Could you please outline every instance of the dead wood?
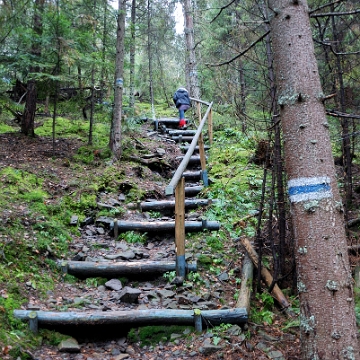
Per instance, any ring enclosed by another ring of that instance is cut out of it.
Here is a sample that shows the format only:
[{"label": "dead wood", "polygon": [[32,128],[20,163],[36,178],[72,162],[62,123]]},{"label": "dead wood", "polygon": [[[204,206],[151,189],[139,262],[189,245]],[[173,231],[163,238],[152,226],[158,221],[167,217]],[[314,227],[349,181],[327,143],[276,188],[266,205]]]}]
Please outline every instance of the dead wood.
[{"label": "dead wood", "polygon": [[[284,310],[288,313],[287,309],[290,308],[290,304],[276,283],[271,293],[272,295],[278,302]],[[258,268],[258,255],[248,239],[243,236],[240,240],[256,268]],[[268,287],[272,284],[273,278],[268,269],[262,266],[261,269],[261,275],[265,283]]]},{"label": "dead wood", "polygon": [[248,254],[246,253],[244,258],[243,261],[242,271],[241,284],[238,300],[236,306],[238,308],[244,308],[246,309],[248,314],[250,314],[250,301],[252,285],[253,273],[253,264]]}]

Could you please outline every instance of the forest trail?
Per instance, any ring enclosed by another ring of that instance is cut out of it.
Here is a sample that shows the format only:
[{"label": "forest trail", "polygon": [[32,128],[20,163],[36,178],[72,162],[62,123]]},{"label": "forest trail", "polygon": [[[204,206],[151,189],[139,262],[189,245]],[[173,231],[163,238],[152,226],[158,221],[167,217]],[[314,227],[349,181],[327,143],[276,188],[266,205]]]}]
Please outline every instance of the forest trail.
[{"label": "forest trail", "polygon": [[[267,327],[263,326],[263,334],[259,338],[260,347],[256,348],[246,338],[251,328],[246,323],[247,316],[241,311],[242,320],[231,320],[229,326],[223,328],[226,343],[211,329],[223,322],[220,315],[205,320],[202,333],[194,332],[192,321],[179,320],[179,325],[189,325],[189,328],[174,328],[171,319],[151,322],[148,317],[141,325],[166,323],[156,328],[151,327],[146,338],[150,339],[158,330],[159,339],[155,346],[140,340],[141,332],[133,331],[133,338],[127,337],[132,321],[137,327],[136,313],[165,311],[166,318],[172,310],[181,311],[181,316],[193,309],[209,312],[231,313],[237,304],[234,298],[234,284],[228,273],[241,274],[241,257],[235,258],[226,271],[215,276],[206,272],[206,263],[212,255],[206,247],[205,237],[210,233],[202,225],[198,231],[205,231],[203,240],[186,244],[185,257],[190,270],[200,270],[191,273],[181,286],[170,283],[174,279],[176,252],[174,230],[147,230],[145,237],[135,238],[135,232],[130,231],[135,240],[146,239],[142,242],[115,241],[113,219],[99,217],[93,221],[89,218],[80,225],[73,220],[81,231],[81,236],[74,238],[70,246],[73,256],[65,261],[68,273],[86,280],[79,281],[66,275],[62,277],[53,291],[48,291],[46,300],[30,296],[26,311],[40,311],[39,315],[61,311],[76,316],[83,313],[89,314],[90,323],[81,327],[81,319],[74,325],[65,325],[60,319],[57,327],[52,323],[47,326],[74,338],[57,346],[45,345],[30,355],[35,359],[47,360],[74,359],[78,360],[93,359],[116,360],[128,358],[155,359],[159,358],[174,359],[213,359],[221,357],[227,359],[249,358],[298,359],[287,355],[298,353],[298,349],[292,345],[299,344],[297,335],[287,334],[276,336],[265,335]],[[128,204],[121,223],[131,224],[172,223],[174,219],[174,209],[172,205],[163,207],[163,203],[174,201],[174,196],[164,196],[164,187],[169,181],[169,167],[158,161],[162,154],[161,147],[164,143],[173,160],[166,159],[166,163],[179,164],[187,145],[178,141],[180,136],[187,137],[191,129],[186,130],[182,133],[175,129],[151,129],[151,125],[145,124],[147,136],[156,137],[160,146],[151,150],[152,154],[156,153],[155,160],[151,164],[152,169],[168,174],[163,183],[149,181],[148,174],[142,174],[139,168],[132,167],[131,172],[143,182],[149,195],[143,203]],[[186,201],[194,203],[188,207],[185,217],[186,222],[205,224],[204,209],[212,204],[202,202],[207,199],[201,198],[203,187],[199,158],[195,155],[195,159],[184,174],[186,181]],[[126,181],[119,185],[119,194],[100,192],[98,199],[98,206],[114,208],[123,206],[132,185]],[[129,315],[130,321],[97,326],[91,314],[103,314],[105,318],[112,318],[111,313],[125,312]],[[125,264],[153,264],[150,271],[132,268],[123,274],[116,272],[103,272],[107,264]],[[228,252],[239,251],[239,244],[230,244]],[[155,269],[158,264],[166,264],[166,275],[162,276],[163,270]],[[94,264],[84,274],[84,265]],[[20,309],[23,317],[25,309]]]}]

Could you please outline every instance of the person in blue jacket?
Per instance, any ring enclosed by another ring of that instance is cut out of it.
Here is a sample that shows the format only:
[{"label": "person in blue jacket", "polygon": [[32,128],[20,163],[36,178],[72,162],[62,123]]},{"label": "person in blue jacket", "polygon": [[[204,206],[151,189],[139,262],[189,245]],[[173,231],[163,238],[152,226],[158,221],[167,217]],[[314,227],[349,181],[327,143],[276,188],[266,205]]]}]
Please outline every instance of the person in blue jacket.
[{"label": "person in blue jacket", "polygon": [[179,129],[183,129],[186,128],[185,113],[191,106],[191,102],[190,100],[188,91],[183,87],[179,87],[174,94],[173,99],[175,105],[179,112]]}]

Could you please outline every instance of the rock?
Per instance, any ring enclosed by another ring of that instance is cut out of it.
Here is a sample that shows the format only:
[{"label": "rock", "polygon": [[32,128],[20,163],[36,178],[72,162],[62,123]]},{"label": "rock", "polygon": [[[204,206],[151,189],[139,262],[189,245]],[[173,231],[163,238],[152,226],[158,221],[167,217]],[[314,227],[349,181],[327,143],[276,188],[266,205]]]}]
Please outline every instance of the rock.
[{"label": "rock", "polygon": [[121,253],[116,253],[118,254],[108,254],[104,256],[106,258],[104,259],[111,260],[115,260],[121,257]]},{"label": "rock", "polygon": [[175,294],[175,292],[170,290],[157,290],[156,293],[160,295],[161,298],[170,298],[174,296]]},{"label": "rock", "polygon": [[89,225],[93,223],[94,223],[94,219],[92,217],[88,217],[86,218],[81,222],[81,226],[83,227],[87,225]]},{"label": "rock", "polygon": [[128,354],[118,354],[120,355],[116,355],[116,356],[112,358],[115,360],[120,360],[129,358],[130,355]]},{"label": "rock", "polygon": [[74,215],[72,215],[70,221],[70,225],[72,226],[76,226],[78,222],[78,216]]},{"label": "rock", "polygon": [[222,273],[218,276],[219,281],[227,281],[229,280],[229,276],[228,273],[224,272]]},{"label": "rock", "polygon": [[111,198],[107,201],[113,206],[119,206],[121,205],[119,201],[115,199]]},{"label": "rock", "polygon": [[185,296],[181,295],[177,296],[176,296],[178,304],[185,305],[189,305],[193,303],[190,299]]},{"label": "rock", "polygon": [[125,242],[121,241],[122,242],[117,242],[116,244],[116,248],[119,249],[123,250],[121,251],[126,251],[130,248],[129,247]]},{"label": "rock", "polygon": [[210,344],[211,343],[205,342],[202,347],[202,351],[203,355],[207,356],[213,354],[218,351],[222,350],[223,348],[223,346],[218,346]]},{"label": "rock", "polygon": [[120,280],[116,279],[112,279],[108,281],[105,284],[106,287],[113,290],[118,291],[122,289],[122,284]]},{"label": "rock", "polygon": [[165,155],[166,151],[165,150],[161,148],[157,148],[156,151],[157,154],[161,156]]},{"label": "rock", "polygon": [[68,338],[68,339],[61,341],[61,342],[58,346],[58,348],[60,352],[64,352],[75,353],[80,352],[80,347],[76,339],[72,338]]},{"label": "rock", "polygon": [[229,336],[239,336],[241,334],[242,330],[240,326],[236,325],[233,325],[226,331]]},{"label": "rock", "polygon": [[122,258],[124,260],[128,260],[136,258],[135,257],[135,253],[131,250],[130,250],[120,253],[120,258]]},{"label": "rock", "polygon": [[119,193],[118,200],[122,202],[126,200],[126,199],[125,195],[121,193],[120,195]]},{"label": "rock", "polygon": [[281,352],[277,350],[273,351],[271,351],[267,354],[269,358],[273,359],[274,360],[285,360],[285,358]]},{"label": "rock", "polygon": [[96,228],[97,233],[100,235],[104,235],[105,234],[105,230],[101,227],[97,227],[99,228]]},{"label": "rock", "polygon": [[84,261],[86,257],[86,255],[82,252],[77,253],[74,257],[71,258],[72,261]]},{"label": "rock", "polygon": [[97,226],[102,225],[106,227],[111,227],[113,224],[113,219],[108,217],[102,216],[100,216],[100,217],[96,219],[95,224],[96,222]]},{"label": "rock", "polygon": [[142,292],[138,289],[136,289],[129,287],[124,287],[124,289],[120,292],[119,297],[119,299],[123,302],[129,303],[133,303],[137,302],[138,298],[138,297],[141,293]]},{"label": "rock", "polygon": [[256,346],[256,349],[260,350],[264,352],[268,352],[270,350],[267,345],[263,342],[259,342]]}]

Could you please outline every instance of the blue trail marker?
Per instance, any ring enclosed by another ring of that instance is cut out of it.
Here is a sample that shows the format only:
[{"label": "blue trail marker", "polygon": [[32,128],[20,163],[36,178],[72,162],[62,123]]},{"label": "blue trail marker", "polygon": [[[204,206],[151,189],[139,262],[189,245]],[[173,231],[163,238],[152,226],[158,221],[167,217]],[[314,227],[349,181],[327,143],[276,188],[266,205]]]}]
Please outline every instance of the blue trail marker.
[{"label": "blue trail marker", "polygon": [[318,177],[301,178],[293,179],[288,181],[288,190],[290,201],[294,203],[310,200],[318,200],[326,198],[329,198],[333,196],[330,184],[330,178],[326,176]]}]

